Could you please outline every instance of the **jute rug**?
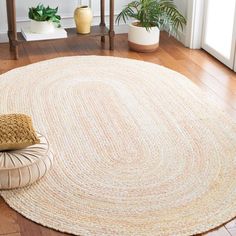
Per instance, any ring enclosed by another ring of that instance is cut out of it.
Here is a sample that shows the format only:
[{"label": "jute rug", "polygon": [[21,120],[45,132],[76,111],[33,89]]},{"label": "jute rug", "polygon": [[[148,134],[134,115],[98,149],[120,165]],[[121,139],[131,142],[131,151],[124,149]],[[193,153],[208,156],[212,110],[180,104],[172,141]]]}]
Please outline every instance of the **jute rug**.
[{"label": "jute rug", "polygon": [[170,235],[190,235],[206,231],[220,225],[236,216],[236,123],[207,101],[203,93],[183,76],[166,68],[145,62],[111,57],[84,56],[78,57],[60,58],[31,65],[8,72],[0,77],[0,113],[22,112],[32,116],[36,129],[46,136],[50,142],[55,158],[54,168],[47,176],[31,187],[12,191],[1,192],[2,196],[11,207],[33,221],[58,230],[84,236],[91,236]]}]

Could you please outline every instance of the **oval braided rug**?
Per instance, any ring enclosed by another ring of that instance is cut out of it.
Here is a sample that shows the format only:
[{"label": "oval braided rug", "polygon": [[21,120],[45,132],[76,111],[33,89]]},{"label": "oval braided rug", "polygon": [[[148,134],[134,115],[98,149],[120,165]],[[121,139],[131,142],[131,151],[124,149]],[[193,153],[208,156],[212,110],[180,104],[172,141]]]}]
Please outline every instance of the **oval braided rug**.
[{"label": "oval braided rug", "polygon": [[0,113],[21,112],[32,116],[36,129],[48,137],[55,157],[54,168],[47,176],[31,187],[10,191],[2,191],[1,195],[11,207],[30,219],[41,224],[61,231],[83,236],[88,236],[173,235],[190,235],[209,230],[220,225],[236,216],[236,123],[208,102],[201,91],[182,75],[163,67],[140,61],[109,57],[85,56],[54,59],[16,69],[0,76]]}]

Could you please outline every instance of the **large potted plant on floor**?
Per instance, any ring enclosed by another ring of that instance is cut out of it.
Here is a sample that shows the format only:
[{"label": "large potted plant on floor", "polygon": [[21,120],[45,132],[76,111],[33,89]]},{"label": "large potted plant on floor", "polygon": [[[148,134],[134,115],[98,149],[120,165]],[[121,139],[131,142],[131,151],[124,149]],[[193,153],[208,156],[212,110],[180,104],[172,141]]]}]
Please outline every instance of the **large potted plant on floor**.
[{"label": "large potted plant on floor", "polygon": [[50,6],[46,7],[42,4],[40,4],[35,7],[33,7],[29,8],[29,12],[28,15],[31,20],[31,23],[30,28],[32,33],[46,34],[53,33],[55,29],[55,27],[60,27],[60,22],[61,18],[58,14],[57,16],[58,8],[58,7],[54,9],[49,7]]},{"label": "large potted plant on floor", "polygon": [[178,35],[178,31],[179,29],[183,30],[184,25],[186,24],[186,20],[184,16],[179,12],[176,6],[172,0],[135,0],[126,5],[117,17],[116,20],[119,24],[121,19],[126,23],[130,17],[136,20],[130,24],[129,27],[128,39],[129,47],[133,50],[141,52],[151,52],[156,50],[159,46],[160,30],[166,30],[169,34]]}]

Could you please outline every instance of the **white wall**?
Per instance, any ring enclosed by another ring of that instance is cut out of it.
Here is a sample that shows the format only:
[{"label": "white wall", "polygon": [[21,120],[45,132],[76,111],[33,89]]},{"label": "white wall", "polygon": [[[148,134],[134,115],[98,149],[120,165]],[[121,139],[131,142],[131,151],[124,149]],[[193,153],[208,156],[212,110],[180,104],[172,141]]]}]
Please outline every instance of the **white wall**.
[{"label": "white wall", "polygon": [[175,3],[178,8],[185,17],[187,17],[187,12],[188,8],[187,10],[187,4],[188,0],[174,0]]},{"label": "white wall", "polygon": [[[185,18],[188,18],[188,1],[190,0],[174,0],[174,2],[178,8]],[[184,32],[180,31],[179,32],[179,39],[182,43],[186,45],[186,26],[183,31]]]},{"label": "white wall", "polygon": [[[99,24],[100,8],[100,0],[68,0],[64,1],[54,0],[16,0],[17,16],[16,14],[18,31],[20,31],[22,25],[28,25],[28,15],[27,17],[29,7],[37,5],[39,2],[54,7],[59,6],[59,13],[62,18],[62,25],[65,27],[71,27],[75,26],[73,18],[73,12],[75,8],[79,5],[84,4],[88,5],[90,3],[93,10],[94,17],[93,24]],[[8,41],[7,40],[6,34],[7,30],[7,24],[6,7],[5,0],[0,0],[0,42]],[[130,0],[120,0],[115,2],[115,14],[119,13],[123,6],[127,4]],[[127,25],[120,25],[120,27],[116,27],[116,33],[123,32],[127,32]],[[105,0],[106,4],[106,15],[109,16],[109,0]],[[107,23],[109,22],[107,16],[106,18]]]}]

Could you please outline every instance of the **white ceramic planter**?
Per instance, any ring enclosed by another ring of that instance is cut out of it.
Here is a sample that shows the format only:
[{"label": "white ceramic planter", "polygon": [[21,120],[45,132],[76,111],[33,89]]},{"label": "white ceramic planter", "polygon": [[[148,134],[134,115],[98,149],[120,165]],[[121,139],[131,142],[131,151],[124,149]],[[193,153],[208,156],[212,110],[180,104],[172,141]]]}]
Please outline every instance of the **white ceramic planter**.
[{"label": "white ceramic planter", "polygon": [[30,27],[31,32],[34,33],[43,34],[47,34],[54,33],[55,29],[55,26],[53,22],[49,21],[39,21],[31,20]]},{"label": "white ceramic planter", "polygon": [[140,52],[152,52],[156,50],[158,48],[159,44],[160,35],[160,31],[158,27],[153,27],[148,31],[143,27],[137,26],[138,22],[134,22],[129,25],[128,40],[129,46],[132,50]]}]

